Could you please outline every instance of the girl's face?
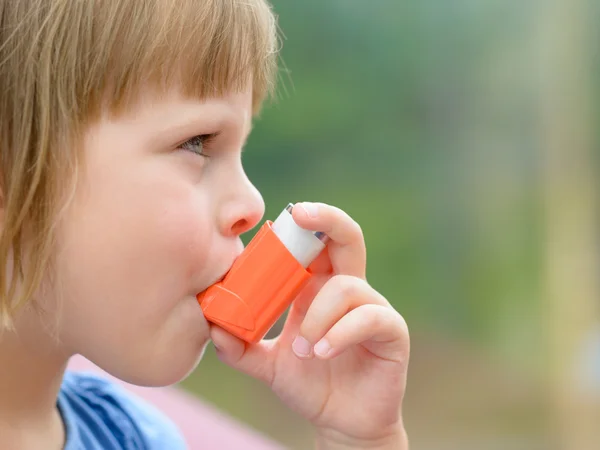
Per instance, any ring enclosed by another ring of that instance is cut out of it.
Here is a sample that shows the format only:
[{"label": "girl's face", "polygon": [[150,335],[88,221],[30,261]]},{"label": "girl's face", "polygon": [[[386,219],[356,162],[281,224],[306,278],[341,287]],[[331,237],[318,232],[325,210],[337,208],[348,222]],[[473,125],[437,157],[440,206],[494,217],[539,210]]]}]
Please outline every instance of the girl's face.
[{"label": "girl's face", "polygon": [[251,127],[251,89],[205,102],[185,100],[175,92],[159,100],[149,97],[125,116],[118,119],[105,118],[89,129],[85,140],[84,157],[78,172],[75,194],[59,224],[59,240],[55,292],[48,301],[60,313],[59,338],[66,352],[81,354],[112,374],[128,382],[144,385],[165,385],[175,383],[187,375],[197,364],[209,340],[209,327],[196,300],[196,295],[220,278],[229,268],[243,247],[239,236],[257,225],[264,213],[263,199],[245,175],[241,163],[241,151]]}]

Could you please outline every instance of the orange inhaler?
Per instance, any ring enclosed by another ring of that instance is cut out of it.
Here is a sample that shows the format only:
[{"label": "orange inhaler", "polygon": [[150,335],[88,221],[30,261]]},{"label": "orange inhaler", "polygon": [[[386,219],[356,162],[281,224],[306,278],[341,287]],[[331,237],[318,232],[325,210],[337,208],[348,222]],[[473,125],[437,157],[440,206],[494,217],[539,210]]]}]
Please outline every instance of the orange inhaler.
[{"label": "orange inhaler", "polygon": [[307,268],[321,252],[329,239],[324,233],[311,231],[300,228],[293,219],[291,213],[293,205],[289,204],[275,221],[266,221],[242,253],[222,280],[196,296],[207,320],[219,326],[235,336],[249,343],[255,343],[261,340],[289,306],[305,285],[312,275]]}]

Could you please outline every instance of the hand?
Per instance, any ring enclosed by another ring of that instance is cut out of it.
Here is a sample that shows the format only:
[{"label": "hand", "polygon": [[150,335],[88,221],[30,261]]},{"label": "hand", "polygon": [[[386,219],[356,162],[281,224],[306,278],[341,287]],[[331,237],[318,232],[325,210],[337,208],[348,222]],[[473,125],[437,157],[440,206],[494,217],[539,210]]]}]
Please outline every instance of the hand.
[{"label": "hand", "polygon": [[326,249],[309,268],[315,275],[292,305],[281,334],[276,338],[249,345],[216,326],[212,327],[211,336],[220,359],[231,366],[268,384],[284,403],[317,426],[320,448],[407,448],[402,423],[401,406],[405,390],[409,355],[409,336],[405,321],[383,296],[366,282],[366,250],[361,228],[345,212],[323,203],[299,204],[293,208],[293,218],[302,228],[326,232],[331,239]]}]

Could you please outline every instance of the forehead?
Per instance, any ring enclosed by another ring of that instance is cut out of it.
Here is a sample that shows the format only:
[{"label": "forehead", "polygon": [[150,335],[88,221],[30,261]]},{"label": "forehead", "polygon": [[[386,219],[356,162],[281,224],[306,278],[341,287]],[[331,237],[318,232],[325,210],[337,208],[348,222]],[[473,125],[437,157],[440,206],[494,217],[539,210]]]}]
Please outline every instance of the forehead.
[{"label": "forehead", "polygon": [[[252,94],[252,87],[239,92],[228,92],[222,95],[203,99],[196,98],[184,95],[180,89],[172,89],[160,94],[150,90],[143,91],[137,101],[117,115],[106,112],[96,124],[102,129],[106,129],[101,125],[110,125],[111,130],[130,135],[140,134],[146,135],[150,132],[159,140],[169,141],[187,134],[233,131],[237,134],[247,135],[251,132],[253,115]],[[99,128],[92,126],[88,131],[95,135]]]},{"label": "forehead", "polygon": [[169,90],[164,93],[158,94],[150,90],[142,92],[138,101],[120,115],[125,120],[156,120],[168,125],[174,119],[183,116],[201,115],[207,120],[218,117],[233,122],[246,122],[251,121],[253,112],[253,98],[252,87],[250,86],[240,91],[230,91],[223,94],[205,98],[197,98],[183,94],[182,90],[174,88]]}]

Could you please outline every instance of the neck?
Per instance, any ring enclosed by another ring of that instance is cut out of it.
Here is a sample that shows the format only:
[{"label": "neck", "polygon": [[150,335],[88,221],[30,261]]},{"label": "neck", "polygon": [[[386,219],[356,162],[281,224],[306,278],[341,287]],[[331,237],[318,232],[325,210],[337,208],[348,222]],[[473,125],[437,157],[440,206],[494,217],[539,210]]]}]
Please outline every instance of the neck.
[{"label": "neck", "polygon": [[17,320],[15,331],[5,331],[0,334],[0,397],[0,434],[2,447],[14,449],[25,448],[62,448],[64,443],[64,431],[61,417],[56,406],[57,397],[69,356],[61,352],[58,345],[44,330],[38,319],[26,313]]}]

